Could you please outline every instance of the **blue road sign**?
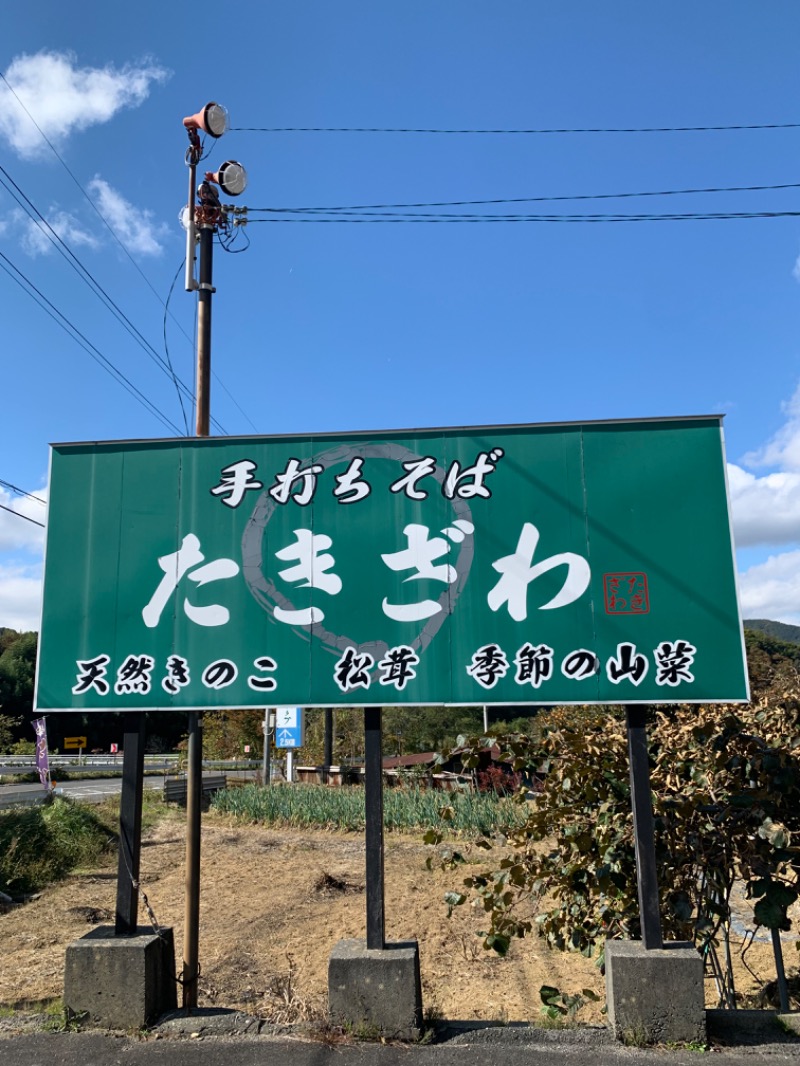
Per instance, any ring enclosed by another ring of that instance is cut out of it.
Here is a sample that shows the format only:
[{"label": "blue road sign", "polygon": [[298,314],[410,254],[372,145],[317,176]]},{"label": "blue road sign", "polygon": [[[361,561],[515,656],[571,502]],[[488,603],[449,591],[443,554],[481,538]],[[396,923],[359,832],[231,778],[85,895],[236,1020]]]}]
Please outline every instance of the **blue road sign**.
[{"label": "blue road sign", "polygon": [[293,706],[276,707],[275,722],[275,744],[278,749],[298,748],[303,745],[304,737],[304,714],[302,708]]}]

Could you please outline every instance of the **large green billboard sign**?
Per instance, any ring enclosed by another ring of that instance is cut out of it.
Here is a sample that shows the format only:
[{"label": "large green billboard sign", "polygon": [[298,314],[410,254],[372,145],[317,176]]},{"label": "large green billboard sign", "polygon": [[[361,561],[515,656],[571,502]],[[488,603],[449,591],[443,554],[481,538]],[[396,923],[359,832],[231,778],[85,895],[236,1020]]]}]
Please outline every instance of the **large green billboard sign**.
[{"label": "large green billboard sign", "polygon": [[735,583],[720,419],[699,418],[368,433],[363,435],[215,438],[58,445],[53,447],[37,701],[38,710],[193,709],[273,705],[664,703],[747,700],[748,690]]}]

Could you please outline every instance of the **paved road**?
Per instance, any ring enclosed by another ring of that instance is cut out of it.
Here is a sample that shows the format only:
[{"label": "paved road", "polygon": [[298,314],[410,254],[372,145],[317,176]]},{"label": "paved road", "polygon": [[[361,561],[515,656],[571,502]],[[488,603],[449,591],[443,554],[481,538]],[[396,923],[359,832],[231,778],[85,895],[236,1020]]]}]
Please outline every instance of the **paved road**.
[{"label": "paved road", "polygon": [[[119,793],[121,789],[121,771],[119,777],[78,780],[60,782],[56,775],[57,793],[82,802],[100,802],[109,796]],[[40,785],[35,783],[0,785],[0,809],[16,803],[35,802],[44,794]],[[161,790],[164,784],[164,776],[147,774],[144,778],[144,789]],[[253,779],[254,773],[250,770],[225,770],[228,780]],[[203,771],[209,774],[213,771]]]},{"label": "paved road", "polygon": [[[57,783],[57,793],[65,795],[72,799],[87,802],[100,802],[112,795],[119,793],[121,789],[121,777],[115,778],[89,779]],[[33,802],[36,797],[40,797],[42,793],[40,785],[32,783],[25,784],[0,785],[0,808],[16,803]],[[164,776],[145,776],[144,787],[148,789],[163,789]]]},{"label": "paved road", "polygon": [[[0,1056],[4,1066],[145,1066],[264,1066],[264,1062],[287,1066],[496,1066],[663,1066],[698,1066],[699,1052],[686,1049],[639,1049],[622,1047],[603,1032],[582,1036],[583,1031],[555,1033],[509,1027],[466,1033],[449,1042],[426,1046],[355,1043],[245,1034],[237,1037],[209,1035],[200,1017],[179,1036],[142,1039],[96,1032],[20,1034],[0,1042]],[[798,1063],[798,1045],[777,1043],[715,1049],[713,1066],[780,1066]]]}]

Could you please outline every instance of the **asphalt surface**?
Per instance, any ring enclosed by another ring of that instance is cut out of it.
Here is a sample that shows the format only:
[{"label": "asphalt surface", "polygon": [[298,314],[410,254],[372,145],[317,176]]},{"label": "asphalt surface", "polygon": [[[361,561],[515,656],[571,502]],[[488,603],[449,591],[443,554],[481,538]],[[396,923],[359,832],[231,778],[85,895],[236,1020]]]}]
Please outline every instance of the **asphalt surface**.
[{"label": "asphalt surface", "polygon": [[[5,1066],[227,1066],[262,1066],[265,1061],[287,1066],[465,1066],[571,1066],[585,1063],[594,1066],[697,1066],[704,1053],[703,1049],[675,1048],[640,1049],[622,1046],[604,1029],[549,1030],[517,1025],[477,1028],[454,1024],[431,1045],[353,1042],[332,1031],[265,1031],[269,1027],[254,1019],[226,1011],[202,1011],[190,1017],[178,1015],[145,1034],[92,1032],[12,1032],[9,1019],[0,1024],[0,1062]],[[800,1039],[783,1033],[772,1020],[762,1031],[744,1033],[745,1043],[733,1046],[716,1045],[706,1053],[713,1054],[714,1066],[754,1066],[765,1061],[771,1066],[800,1062]],[[732,1029],[728,1038],[737,1037]]]},{"label": "asphalt surface", "polygon": [[[57,777],[57,794],[63,794],[72,799],[87,802],[99,802],[111,795],[118,794],[121,789],[121,776],[116,778],[100,778],[58,782]],[[39,796],[42,792],[41,786],[37,783],[0,785],[0,807],[19,802],[25,802],[26,797]],[[163,789],[164,776],[148,776],[144,778],[144,789]]]},{"label": "asphalt surface", "polygon": [[[53,775],[57,784],[56,794],[84,802],[99,802],[121,791],[121,769],[117,767],[118,776],[113,778],[94,778],[58,781],[57,770]],[[16,803],[25,803],[27,797],[32,803],[35,797],[41,798],[43,791],[39,783],[23,783],[21,784],[0,784],[0,809]],[[163,788],[165,778],[161,775],[147,774],[144,778],[144,789],[160,790]],[[228,781],[253,778],[252,770],[225,770]],[[204,771],[204,773],[212,773],[215,771]]]}]

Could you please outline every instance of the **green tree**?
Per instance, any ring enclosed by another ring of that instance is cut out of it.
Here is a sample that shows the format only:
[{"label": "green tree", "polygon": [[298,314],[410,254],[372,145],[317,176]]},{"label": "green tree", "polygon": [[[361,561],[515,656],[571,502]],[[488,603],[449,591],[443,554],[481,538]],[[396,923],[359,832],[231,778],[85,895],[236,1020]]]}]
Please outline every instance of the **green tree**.
[{"label": "green tree", "polygon": [[263,751],[263,710],[255,710],[226,710],[205,712],[203,719],[203,750],[205,758],[216,759],[231,759],[245,757],[244,747],[250,745],[250,757],[259,758]]},{"label": "green tree", "polygon": [[20,719],[11,717],[0,713],[0,753],[8,753],[13,743],[15,733],[15,729],[20,723]]},{"label": "green tree", "polygon": [[[383,755],[388,756],[442,751],[453,746],[458,736],[476,732],[482,724],[482,712],[481,708],[413,707],[392,706],[384,708],[382,717]],[[336,708],[333,713],[334,722],[333,763],[364,760],[364,708]],[[313,708],[306,712],[304,745],[297,755],[300,762],[310,765],[321,765],[324,757],[324,710]]]},{"label": "green tree", "polygon": [[[359,708],[336,708],[333,712],[333,764],[363,760],[364,750],[364,711]],[[309,708],[305,714],[305,734],[303,747],[297,751],[297,760],[299,764],[312,765],[322,765],[324,758],[324,733],[325,711],[320,708]]]},{"label": "green tree", "polygon": [[33,710],[33,702],[37,649],[37,634],[33,632],[21,633],[13,640],[9,639],[8,634],[13,631],[5,630],[3,636],[5,647],[0,656],[0,713],[13,717],[31,717]]}]

